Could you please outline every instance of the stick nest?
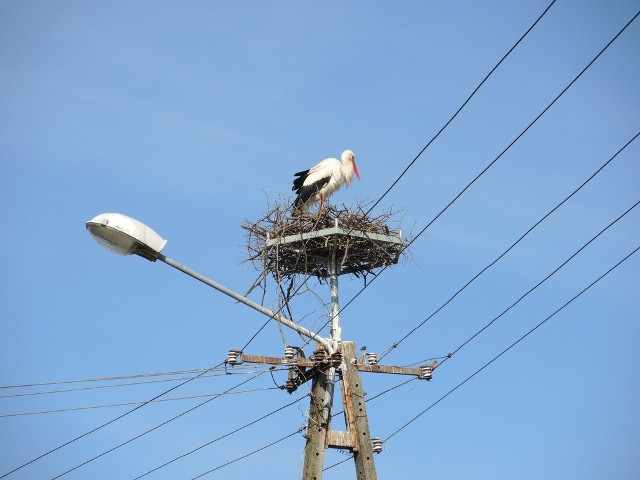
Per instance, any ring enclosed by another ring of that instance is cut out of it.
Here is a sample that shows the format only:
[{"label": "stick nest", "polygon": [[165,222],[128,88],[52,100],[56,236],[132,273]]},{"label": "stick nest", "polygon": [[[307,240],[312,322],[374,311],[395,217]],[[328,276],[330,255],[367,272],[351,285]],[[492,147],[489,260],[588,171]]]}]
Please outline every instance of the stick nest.
[{"label": "stick nest", "polygon": [[[274,205],[264,217],[256,221],[245,221],[242,227],[247,233],[248,261],[252,261],[258,270],[265,275],[269,272],[277,279],[296,274],[312,275],[322,279],[328,276],[328,262],[335,253],[338,266],[338,274],[366,275],[378,268],[397,263],[405,247],[400,231],[389,227],[390,222],[397,223],[395,218],[399,212],[389,211],[377,216],[370,215],[361,203],[352,209],[326,204],[320,212],[307,212],[293,216],[289,205]],[[342,230],[331,232],[335,226]]]}]

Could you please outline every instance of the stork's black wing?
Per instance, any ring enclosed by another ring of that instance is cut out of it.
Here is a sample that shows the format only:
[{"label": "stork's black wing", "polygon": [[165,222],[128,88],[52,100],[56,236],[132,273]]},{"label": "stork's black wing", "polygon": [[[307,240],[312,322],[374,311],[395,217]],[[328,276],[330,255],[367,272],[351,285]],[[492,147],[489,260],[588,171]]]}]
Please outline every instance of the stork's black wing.
[{"label": "stork's black wing", "polygon": [[294,184],[292,190],[295,190],[297,197],[293,205],[294,210],[298,210],[315,194],[326,185],[330,182],[331,176],[329,175],[319,179],[312,183],[304,185],[304,183],[308,176],[308,170],[306,171],[295,174],[298,178],[294,179]]},{"label": "stork's black wing", "polygon": [[292,191],[296,191],[298,195],[300,190],[303,186],[303,184],[309,173],[310,169],[308,169],[294,174],[294,176],[299,178],[295,178],[293,182]]}]

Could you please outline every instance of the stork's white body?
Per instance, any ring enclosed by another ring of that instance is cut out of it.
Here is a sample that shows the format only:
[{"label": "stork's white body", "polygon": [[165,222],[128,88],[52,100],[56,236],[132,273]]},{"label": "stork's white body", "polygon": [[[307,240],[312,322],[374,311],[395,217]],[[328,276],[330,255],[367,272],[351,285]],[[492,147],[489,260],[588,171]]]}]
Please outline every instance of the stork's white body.
[{"label": "stork's white body", "polygon": [[307,210],[309,206],[320,201],[322,209],[324,201],[340,188],[344,185],[348,186],[352,183],[354,172],[359,180],[360,176],[355,161],[355,156],[352,151],[348,150],[342,153],[341,160],[334,158],[327,158],[308,170],[296,173],[292,188],[298,195],[294,204],[294,210],[300,212]]}]

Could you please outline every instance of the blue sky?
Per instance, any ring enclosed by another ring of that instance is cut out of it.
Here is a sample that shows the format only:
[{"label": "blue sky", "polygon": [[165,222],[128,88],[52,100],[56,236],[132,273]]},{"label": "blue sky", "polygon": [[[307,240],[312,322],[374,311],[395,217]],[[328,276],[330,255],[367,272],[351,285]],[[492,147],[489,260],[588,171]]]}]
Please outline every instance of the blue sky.
[{"label": "blue sky", "polygon": [[[6,415],[146,401],[177,385],[177,381],[115,386],[135,379],[59,384],[54,382],[211,368],[223,361],[228,349],[242,347],[266,319],[163,264],[115,256],[96,246],[85,230],[85,221],[102,212],[118,212],[140,219],[169,240],[163,253],[239,292],[246,291],[259,273],[246,259],[243,221],[261,218],[269,202],[290,200],[292,174],[349,148],[355,152],[362,180],[331,198],[337,204],[375,201],[451,116],[496,63],[546,8],[549,2],[329,2],[317,7],[291,2],[0,2],[0,129],[2,296],[0,365],[0,476],[128,411],[136,405],[16,416]],[[636,356],[640,332],[640,258],[635,255],[494,363],[390,439],[375,460],[379,478],[638,478],[640,385]],[[413,243],[402,263],[386,270],[342,312],[343,337],[380,354],[420,323],[637,134],[640,126],[640,20],[636,20],[531,129]],[[562,91],[640,8],[640,1],[558,1],[375,210],[402,209],[397,225],[409,236],[417,234]],[[450,353],[640,199],[640,140],[634,141],[580,191],[501,260],[384,359],[385,364],[406,365]],[[272,387],[285,382],[285,373],[256,368],[194,380],[166,395],[172,398],[220,393],[238,385],[242,393],[225,395],[69,473],[61,478],[134,478],[299,398],[300,402],[145,477],[189,479],[293,433],[305,424],[308,387],[290,396]],[[371,434],[386,439],[639,246],[640,211],[636,207],[551,278],[438,369],[432,382],[410,382],[368,403]],[[153,403],[16,471],[6,479],[53,478],[212,397]],[[298,433],[261,452],[211,473],[203,478],[299,477],[305,439]],[[312,291],[292,302],[294,318],[310,329],[326,320],[327,286],[311,282]],[[269,325],[249,346],[247,354],[282,356],[283,340],[276,325]],[[407,379],[363,373],[364,388],[371,397]],[[341,299],[345,303],[363,287],[362,279],[340,277]],[[325,479],[352,478],[352,461],[325,471]],[[341,452],[328,451],[327,467],[346,458]],[[265,306],[276,307],[273,284],[265,296]],[[287,343],[302,343],[295,334],[284,332]],[[83,390],[25,395],[74,388]],[[136,379],[176,379],[167,375]]]}]

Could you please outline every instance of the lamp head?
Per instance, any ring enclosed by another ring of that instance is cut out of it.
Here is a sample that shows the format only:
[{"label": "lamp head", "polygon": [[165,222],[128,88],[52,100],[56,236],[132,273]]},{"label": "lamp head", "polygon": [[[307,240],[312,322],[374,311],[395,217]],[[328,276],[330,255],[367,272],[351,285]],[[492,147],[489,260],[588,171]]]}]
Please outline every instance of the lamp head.
[{"label": "lamp head", "polygon": [[111,251],[120,255],[137,254],[151,261],[156,261],[167,240],[162,239],[156,232],[141,222],[125,215],[114,213],[103,213],[86,222],[86,228],[98,244]]}]

